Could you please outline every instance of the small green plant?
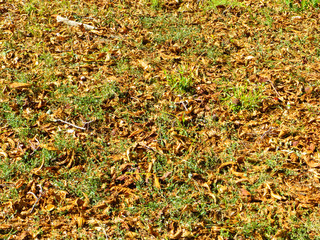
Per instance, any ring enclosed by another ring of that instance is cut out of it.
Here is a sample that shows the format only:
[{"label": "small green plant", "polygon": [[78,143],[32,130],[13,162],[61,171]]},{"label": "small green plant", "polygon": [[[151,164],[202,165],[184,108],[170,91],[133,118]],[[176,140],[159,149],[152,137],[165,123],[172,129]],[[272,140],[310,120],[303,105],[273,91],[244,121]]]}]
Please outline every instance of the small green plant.
[{"label": "small green plant", "polygon": [[162,4],[161,1],[162,0],[151,0],[151,7],[154,9],[160,9]]},{"label": "small green plant", "polygon": [[193,78],[191,73],[191,75],[187,73],[186,72],[183,67],[176,72],[171,74],[167,74],[165,71],[166,78],[168,82],[172,89],[176,91],[181,94],[181,93],[192,92],[193,88],[192,88],[194,83],[193,82]]},{"label": "small green plant", "polygon": [[285,4],[289,7],[290,10],[298,12],[299,11],[303,11],[313,7],[318,7],[319,1],[320,0],[303,0],[297,1],[289,0],[285,0]]},{"label": "small green plant", "polygon": [[256,109],[265,97],[263,94],[263,85],[256,87],[250,87],[246,84],[247,85],[240,85],[227,90],[226,89],[226,93],[227,97],[221,99],[226,101],[229,106],[232,110],[232,111],[237,112],[241,110],[247,110],[251,111]]},{"label": "small green plant", "polygon": [[46,52],[39,56],[39,59],[42,60],[47,68],[51,68],[55,66],[55,60],[53,56],[48,52]]},{"label": "small green plant", "polygon": [[274,21],[271,15],[267,12],[264,13],[265,17],[266,21],[265,19],[265,24],[270,27],[272,27],[272,25]]},{"label": "small green plant", "polygon": [[237,6],[241,6],[242,4],[242,3],[235,0],[217,0],[201,1],[202,0],[198,1],[201,3],[202,1],[205,5],[204,6],[209,9],[214,9],[218,6],[222,6],[221,5],[233,7]]},{"label": "small green plant", "polygon": [[24,5],[24,9],[27,14],[31,14],[32,12],[36,11],[37,8],[35,7],[33,3],[28,3]]}]

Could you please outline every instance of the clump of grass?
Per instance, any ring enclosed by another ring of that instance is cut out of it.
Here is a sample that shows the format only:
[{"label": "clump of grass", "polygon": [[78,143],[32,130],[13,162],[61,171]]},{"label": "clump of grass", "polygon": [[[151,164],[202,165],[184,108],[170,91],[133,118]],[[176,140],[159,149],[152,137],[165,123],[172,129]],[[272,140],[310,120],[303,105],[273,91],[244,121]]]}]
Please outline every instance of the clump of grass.
[{"label": "clump of grass", "polygon": [[238,1],[234,0],[210,0],[206,1],[202,0],[197,1],[200,3],[203,3],[206,9],[216,9],[218,5],[219,6],[229,6],[231,7],[242,6],[242,3]]},{"label": "clump of grass", "polygon": [[297,12],[308,10],[309,8],[313,8],[318,7],[319,1],[320,0],[306,0],[296,1],[290,0],[286,0],[284,1],[287,6],[288,6],[290,10]]},{"label": "clump of grass", "polygon": [[263,86],[260,86],[251,88],[247,85],[238,85],[240,86],[231,87],[233,88],[224,90],[227,96],[221,99],[226,102],[233,112],[237,112],[241,110],[247,110],[252,111],[258,108],[260,104],[265,97],[263,94]]},{"label": "clump of grass", "polygon": [[166,78],[168,82],[168,83],[172,89],[180,94],[187,93],[187,92],[192,93],[194,83],[192,73],[190,74],[186,68],[186,66],[181,66],[177,71],[170,74],[169,75],[166,71],[165,74]]},{"label": "clump of grass", "polygon": [[161,0],[151,0],[151,7],[154,9],[161,9],[162,5],[162,4]]}]

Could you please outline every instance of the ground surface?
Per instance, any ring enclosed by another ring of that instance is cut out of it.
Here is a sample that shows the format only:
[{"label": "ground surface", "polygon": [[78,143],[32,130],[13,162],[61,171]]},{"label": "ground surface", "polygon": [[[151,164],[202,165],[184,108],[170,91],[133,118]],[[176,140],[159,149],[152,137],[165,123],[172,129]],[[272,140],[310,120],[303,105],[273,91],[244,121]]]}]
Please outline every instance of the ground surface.
[{"label": "ground surface", "polygon": [[[53,0],[9,1],[0,0],[0,229],[1,239],[263,239],[317,239],[320,234],[319,206],[320,198],[319,100],[320,14],[316,1],[198,1],[117,1],[61,1]],[[57,16],[96,27],[91,29],[84,25],[74,27],[65,22],[57,22]]]}]

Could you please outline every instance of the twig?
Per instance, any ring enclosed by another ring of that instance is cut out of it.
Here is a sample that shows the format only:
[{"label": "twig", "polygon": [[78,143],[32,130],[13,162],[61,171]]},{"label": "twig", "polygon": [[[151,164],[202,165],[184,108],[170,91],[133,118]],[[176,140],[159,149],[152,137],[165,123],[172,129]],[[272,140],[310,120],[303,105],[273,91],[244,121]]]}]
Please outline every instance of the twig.
[{"label": "twig", "polygon": [[56,121],[64,123],[76,128],[83,130],[86,130],[86,128],[78,126],[63,120],[59,119],[54,119],[54,121]]},{"label": "twig", "polygon": [[182,104],[186,111],[188,111],[187,107],[188,103],[187,99],[186,101],[177,102],[174,104]]},{"label": "twig", "polygon": [[39,148],[40,146],[40,142],[36,139],[38,138],[34,138],[36,141],[38,145],[35,147],[34,144],[30,141],[28,142],[32,145],[33,151],[30,155],[30,156],[34,154]]},{"label": "twig", "polygon": [[258,143],[260,143],[263,138],[270,133],[275,129],[277,128],[273,127],[269,127],[267,131],[266,131],[261,135],[259,140]]},{"label": "twig", "polygon": [[36,205],[39,201],[43,193],[43,190],[41,185],[40,184],[36,186],[39,186],[40,190],[39,192],[39,196],[38,197],[32,192],[27,192],[27,194],[29,194],[33,195],[36,199],[35,203],[34,203],[30,212],[30,214],[32,213]]},{"label": "twig", "polygon": [[140,102],[140,100],[134,97],[130,97],[133,99],[139,102]]},{"label": "twig", "polygon": [[86,122],[82,120],[83,126],[86,127],[87,130],[89,128],[89,124],[95,121],[96,120],[93,120]]},{"label": "twig", "polygon": [[86,24],[84,24],[74,21],[68,19],[60,16],[57,16],[56,18],[57,22],[62,22],[68,25],[73,26],[82,26],[87,30],[94,30],[95,28],[96,27]]},{"label": "twig", "polygon": [[272,80],[268,80],[270,83],[272,87],[278,96],[280,98],[282,97],[280,95],[271,81]]}]

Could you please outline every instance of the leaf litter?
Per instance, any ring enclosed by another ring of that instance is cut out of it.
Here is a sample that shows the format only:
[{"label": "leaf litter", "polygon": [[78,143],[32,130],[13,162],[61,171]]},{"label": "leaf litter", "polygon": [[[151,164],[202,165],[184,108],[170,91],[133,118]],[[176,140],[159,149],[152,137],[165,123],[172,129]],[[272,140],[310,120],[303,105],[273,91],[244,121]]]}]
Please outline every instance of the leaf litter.
[{"label": "leaf litter", "polygon": [[86,1],[70,2],[33,0],[29,1],[0,1],[0,51],[1,123],[0,132],[0,234],[3,239],[53,238],[153,239],[316,239],[319,235],[319,174],[320,158],[318,146],[319,110],[318,101],[319,91],[318,6],[316,1],[244,1],[216,4],[212,1]]}]

